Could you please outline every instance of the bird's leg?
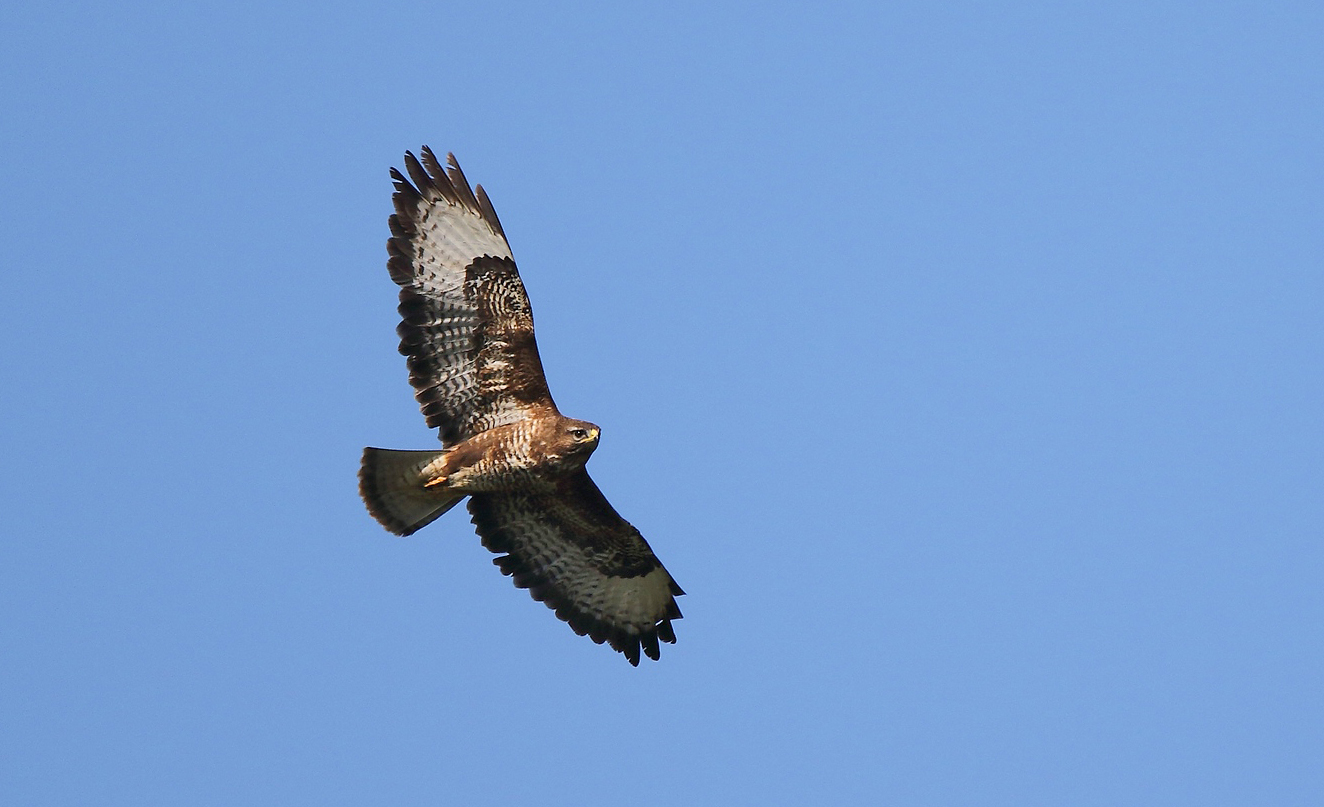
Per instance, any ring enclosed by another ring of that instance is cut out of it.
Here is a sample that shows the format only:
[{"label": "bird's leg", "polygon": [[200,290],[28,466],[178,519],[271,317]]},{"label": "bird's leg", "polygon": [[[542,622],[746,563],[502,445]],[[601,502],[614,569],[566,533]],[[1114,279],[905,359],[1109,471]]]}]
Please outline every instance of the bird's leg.
[{"label": "bird's leg", "polygon": [[424,489],[429,489],[446,486],[454,469],[449,461],[454,456],[454,448],[446,450],[443,454],[423,468],[421,474],[426,480],[423,484]]}]

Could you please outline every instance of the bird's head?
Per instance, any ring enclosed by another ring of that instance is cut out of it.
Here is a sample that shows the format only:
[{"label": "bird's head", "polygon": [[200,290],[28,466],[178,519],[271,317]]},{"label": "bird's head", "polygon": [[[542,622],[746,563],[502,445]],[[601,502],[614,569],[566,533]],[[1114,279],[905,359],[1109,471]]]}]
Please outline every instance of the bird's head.
[{"label": "bird's head", "polygon": [[598,445],[600,434],[599,426],[586,421],[567,419],[561,425],[561,441],[566,450],[568,456],[582,456],[586,459]]}]

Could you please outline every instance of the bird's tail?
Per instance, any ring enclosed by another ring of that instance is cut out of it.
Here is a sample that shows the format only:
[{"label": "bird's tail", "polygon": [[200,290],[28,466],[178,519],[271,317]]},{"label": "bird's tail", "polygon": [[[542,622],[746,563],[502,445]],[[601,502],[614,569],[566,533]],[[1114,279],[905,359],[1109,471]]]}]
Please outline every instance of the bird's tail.
[{"label": "bird's tail", "polygon": [[424,472],[432,463],[443,456],[444,451],[394,450],[369,447],[364,450],[359,476],[359,491],[371,515],[390,532],[403,536],[409,535],[427,525],[457,504],[466,494],[453,492],[441,487],[424,488],[424,484],[430,476]]}]

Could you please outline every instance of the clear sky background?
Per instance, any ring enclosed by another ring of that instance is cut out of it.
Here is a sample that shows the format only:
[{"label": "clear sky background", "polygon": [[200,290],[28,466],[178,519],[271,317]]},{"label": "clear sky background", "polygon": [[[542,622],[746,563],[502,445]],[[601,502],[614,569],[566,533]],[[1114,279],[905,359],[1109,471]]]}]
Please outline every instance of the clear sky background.
[{"label": "clear sky background", "polygon": [[[0,469],[0,802],[17,805],[713,804],[1078,805],[1324,804],[1324,430],[1324,4],[1294,3],[415,4],[79,3],[7,3],[0,12],[0,427],[7,460]],[[395,289],[385,269],[390,166],[424,143],[455,154],[499,210],[533,302],[547,375],[561,409],[605,428],[589,470],[686,589],[678,644],[637,668],[570,630],[498,573],[459,509],[409,540],[388,536],[362,509],[354,480],[362,446],[430,447],[395,345]]]}]

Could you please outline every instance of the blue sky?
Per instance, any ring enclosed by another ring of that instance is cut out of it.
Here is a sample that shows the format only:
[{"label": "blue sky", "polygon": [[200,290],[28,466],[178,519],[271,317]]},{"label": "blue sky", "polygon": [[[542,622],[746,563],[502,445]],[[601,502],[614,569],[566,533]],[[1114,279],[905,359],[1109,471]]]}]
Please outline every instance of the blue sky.
[{"label": "blue sky", "polygon": [[[0,801],[12,804],[887,804],[910,805],[1320,804],[1324,797],[1322,466],[1324,251],[1324,10],[1316,3],[599,4],[130,4],[13,4],[0,12],[0,248],[0,426],[10,459],[0,470],[4,518],[0,596]],[[590,469],[618,510],[642,530],[684,589],[678,644],[639,668],[577,636],[499,574],[458,509],[409,540],[382,532],[356,499],[355,473],[361,446],[429,447],[395,344],[395,289],[385,269],[390,166],[423,143],[454,153],[499,210],[531,297],[550,386],[563,411],[604,426]]]}]

